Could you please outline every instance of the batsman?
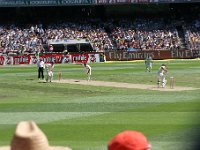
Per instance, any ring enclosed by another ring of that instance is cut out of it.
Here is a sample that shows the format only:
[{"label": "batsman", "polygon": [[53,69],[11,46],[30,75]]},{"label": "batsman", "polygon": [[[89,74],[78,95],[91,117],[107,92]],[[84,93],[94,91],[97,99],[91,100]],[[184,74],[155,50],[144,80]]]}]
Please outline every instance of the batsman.
[{"label": "batsman", "polygon": [[52,82],[53,76],[54,62],[49,63],[51,64],[46,64],[46,69],[47,73],[46,82]]},{"label": "batsman", "polygon": [[165,88],[167,81],[165,78],[165,76],[168,71],[167,66],[164,64],[162,64],[157,73],[157,83],[158,87],[162,86],[160,87]]}]

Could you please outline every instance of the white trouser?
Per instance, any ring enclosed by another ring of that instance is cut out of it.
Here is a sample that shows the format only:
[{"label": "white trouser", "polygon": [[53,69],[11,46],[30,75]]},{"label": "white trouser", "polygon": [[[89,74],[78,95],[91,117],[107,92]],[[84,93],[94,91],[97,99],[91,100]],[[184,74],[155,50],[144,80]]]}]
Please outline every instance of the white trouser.
[{"label": "white trouser", "polygon": [[152,64],[147,64],[146,67],[146,71],[149,71],[149,73],[152,69]]},{"label": "white trouser", "polygon": [[47,80],[47,82],[50,81],[51,83],[53,76],[53,72],[52,71],[48,71],[47,74],[46,82]]},{"label": "white trouser", "polygon": [[166,86],[167,80],[165,79],[165,75],[162,73],[160,73],[159,72],[157,81],[158,87],[160,87],[160,83],[163,88]]}]

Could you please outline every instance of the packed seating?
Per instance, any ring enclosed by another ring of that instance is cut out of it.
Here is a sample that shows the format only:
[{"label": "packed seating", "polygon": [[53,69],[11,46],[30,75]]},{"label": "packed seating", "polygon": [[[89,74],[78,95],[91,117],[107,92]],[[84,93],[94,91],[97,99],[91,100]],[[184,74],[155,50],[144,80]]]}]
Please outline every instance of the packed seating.
[{"label": "packed seating", "polygon": [[99,19],[85,19],[61,21],[55,23],[47,24],[27,24],[23,26],[19,26],[15,24],[8,24],[0,26],[0,52],[5,54],[12,53],[19,55],[20,54],[25,54],[43,52],[49,52],[49,49],[45,49],[43,46],[44,44],[48,44],[48,40],[55,39],[86,39],[92,43],[93,48],[96,52],[100,52],[114,50],[124,50],[128,51],[141,50],[164,50],[181,49],[182,45],[186,44],[188,49],[200,49],[200,31],[199,33],[200,21],[195,19],[192,25],[185,24],[185,37],[184,41],[179,35],[179,33],[174,24],[174,22],[166,24],[165,20],[162,18],[153,18],[149,19],[143,18],[137,18],[133,20],[129,19],[121,19],[115,20],[111,18],[104,22]]},{"label": "packed seating", "polygon": [[192,22],[193,23],[187,24],[185,26],[185,39],[187,46],[188,49],[196,50],[200,49],[200,20],[196,19]]},{"label": "packed seating", "polygon": [[150,19],[152,20],[146,19],[137,19],[133,21],[127,20],[120,20],[119,25],[118,27],[114,28],[112,35],[118,49],[123,50],[168,50],[175,46],[176,45],[177,47],[181,47],[181,42],[177,32],[176,28],[173,27],[165,24],[163,19]]}]

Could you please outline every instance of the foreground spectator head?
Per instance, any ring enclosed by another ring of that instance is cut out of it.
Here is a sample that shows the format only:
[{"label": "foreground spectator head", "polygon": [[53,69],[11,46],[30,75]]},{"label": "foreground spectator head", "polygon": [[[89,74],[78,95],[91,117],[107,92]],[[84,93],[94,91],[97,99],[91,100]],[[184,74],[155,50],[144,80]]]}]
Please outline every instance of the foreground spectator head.
[{"label": "foreground spectator head", "polygon": [[8,146],[0,147],[0,150],[71,150],[71,149],[67,147],[55,146],[50,146],[48,142],[48,140],[44,133],[38,127],[35,122],[31,121],[22,121],[17,125],[16,130],[14,135],[10,146]]},{"label": "foreground spectator head", "polygon": [[124,131],[118,134],[111,139],[108,144],[108,150],[150,150],[150,146],[151,147],[146,137],[141,133],[137,131],[133,131],[129,130],[128,131]]}]

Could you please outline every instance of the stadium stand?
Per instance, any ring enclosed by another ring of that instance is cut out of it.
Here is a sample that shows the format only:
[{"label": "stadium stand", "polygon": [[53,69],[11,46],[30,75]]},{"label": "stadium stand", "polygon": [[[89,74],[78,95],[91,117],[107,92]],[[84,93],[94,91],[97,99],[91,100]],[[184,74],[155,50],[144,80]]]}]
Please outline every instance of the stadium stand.
[{"label": "stadium stand", "polygon": [[[16,55],[34,53],[43,53],[52,52],[49,49],[49,40],[73,40],[84,39],[91,43],[92,49],[97,52],[101,52],[119,50],[131,51],[138,50],[167,50],[190,49],[199,49],[200,45],[200,37],[199,32],[200,24],[198,8],[200,7],[194,3],[189,4],[164,4],[150,5],[143,4],[144,10],[139,9],[141,5],[135,5],[127,11],[128,5],[112,7],[114,6],[91,6],[39,7],[30,7],[2,8],[0,18],[2,21],[0,25],[0,53],[5,54]],[[63,52],[65,48],[61,46],[57,48],[54,48],[53,52]],[[190,13],[194,14],[193,17],[189,16]],[[132,8],[136,8],[133,14]],[[185,13],[185,9],[187,9],[188,13]],[[160,6],[163,10],[161,11]]]}]

